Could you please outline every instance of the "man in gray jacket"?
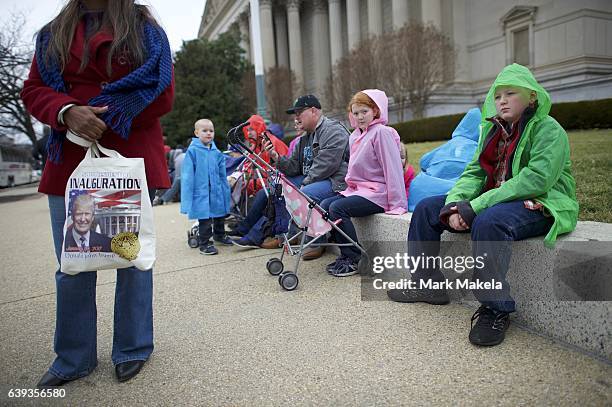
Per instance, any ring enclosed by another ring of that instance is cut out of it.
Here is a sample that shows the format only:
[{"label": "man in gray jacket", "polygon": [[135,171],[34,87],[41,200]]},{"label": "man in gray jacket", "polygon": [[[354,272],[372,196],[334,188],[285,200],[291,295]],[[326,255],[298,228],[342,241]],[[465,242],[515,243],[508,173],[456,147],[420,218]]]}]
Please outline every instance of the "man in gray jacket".
[{"label": "man in gray jacket", "polygon": [[[318,203],[327,198],[346,188],[345,178],[348,166],[349,151],[348,146],[349,132],[340,122],[325,117],[322,113],[319,100],[314,95],[304,95],[296,99],[292,107],[287,110],[287,114],[294,114],[296,123],[303,128],[306,133],[301,137],[291,155],[287,157],[280,157],[272,148],[271,143],[266,142],[265,147],[269,150],[272,161],[296,186],[300,186],[303,192]],[[265,194],[261,190],[256,197],[245,222],[251,228],[262,214],[265,207]],[[303,258],[309,260],[320,257],[324,251],[324,247],[315,247],[304,253]]]}]

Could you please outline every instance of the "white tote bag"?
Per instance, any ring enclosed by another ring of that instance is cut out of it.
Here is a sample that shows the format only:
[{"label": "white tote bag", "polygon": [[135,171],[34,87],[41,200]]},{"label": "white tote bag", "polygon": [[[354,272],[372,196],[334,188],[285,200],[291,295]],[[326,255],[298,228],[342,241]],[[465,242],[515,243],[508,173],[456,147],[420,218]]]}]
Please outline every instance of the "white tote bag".
[{"label": "white tote bag", "polygon": [[[85,271],[122,268],[134,266],[141,270],[148,270],[153,266],[155,259],[155,237],[153,217],[145,173],[144,160],[140,158],[125,158],[116,151],[105,148],[94,142],[89,147],[85,157],[70,176],[65,193],[66,219],[64,226],[64,241],[61,258],[61,271],[68,274],[75,274]],[[85,141],[74,136],[69,140],[81,143]]]}]

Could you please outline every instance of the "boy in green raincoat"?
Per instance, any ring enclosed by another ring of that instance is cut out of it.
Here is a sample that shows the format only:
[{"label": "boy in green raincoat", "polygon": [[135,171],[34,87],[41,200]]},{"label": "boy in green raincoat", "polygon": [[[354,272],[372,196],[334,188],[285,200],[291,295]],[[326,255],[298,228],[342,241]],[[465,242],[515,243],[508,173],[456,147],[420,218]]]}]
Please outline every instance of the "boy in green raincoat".
[{"label": "boy in green raincoat", "polygon": [[[572,175],[568,137],[563,128],[549,114],[551,103],[548,93],[540,86],[527,68],[514,63],[503,69],[489,90],[483,108],[479,145],[473,160],[466,168],[459,180],[446,196],[431,197],[420,202],[413,213],[408,235],[408,254],[413,257],[434,256],[439,255],[440,237],[443,231],[471,233],[473,257],[482,261],[475,264],[473,277],[474,295],[482,304],[473,316],[469,339],[474,345],[493,346],[502,342],[509,324],[509,313],[516,311],[506,276],[510,260],[513,241],[544,235],[544,245],[553,247],[558,235],[572,231],[577,224],[578,206],[575,194],[575,181]],[[444,276],[433,264],[413,270],[414,289],[388,291],[388,297],[397,302],[424,302],[434,304],[449,303]]]}]

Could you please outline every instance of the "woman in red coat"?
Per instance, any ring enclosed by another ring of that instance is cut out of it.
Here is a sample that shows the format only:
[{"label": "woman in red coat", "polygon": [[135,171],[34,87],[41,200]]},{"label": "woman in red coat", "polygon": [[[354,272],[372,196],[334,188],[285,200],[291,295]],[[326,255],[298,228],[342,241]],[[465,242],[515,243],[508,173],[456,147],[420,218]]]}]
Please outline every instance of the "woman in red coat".
[{"label": "woman in red coat", "polygon": [[[41,29],[37,37],[36,54],[22,92],[22,99],[32,115],[53,129],[48,146],[49,154],[38,190],[48,196],[55,251],[59,263],[63,239],[62,230],[66,215],[64,193],[69,176],[84,157],[86,149],[68,140],[66,134],[67,129],[88,143],[94,141],[127,157],[144,157],[148,186],[152,189],[169,187],[160,117],[171,110],[174,91],[171,54],[166,36],[145,6],[135,4],[134,0],[70,0],[54,20]],[[57,386],[90,374],[97,365],[96,340],[96,272],[84,272],[73,276],[56,271],[57,302],[54,350],[58,356],[39,382],[38,387]],[[152,270],[145,271],[129,268],[117,270],[112,358],[118,381],[128,380],[137,374],[153,350],[152,283]]]}]

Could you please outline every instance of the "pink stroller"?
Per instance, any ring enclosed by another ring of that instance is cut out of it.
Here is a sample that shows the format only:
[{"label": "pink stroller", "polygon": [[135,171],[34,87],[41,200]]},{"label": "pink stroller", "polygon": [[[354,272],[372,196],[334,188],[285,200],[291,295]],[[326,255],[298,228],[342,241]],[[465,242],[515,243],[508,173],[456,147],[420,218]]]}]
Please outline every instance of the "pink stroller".
[{"label": "pink stroller", "polygon": [[[288,180],[286,176],[255,154],[249,147],[245,145],[237,134],[240,129],[249,123],[245,123],[232,129],[228,133],[228,141],[260,170],[268,173],[268,193],[281,194],[284,199],[284,205],[292,220],[297,227],[298,232],[291,236],[288,230],[283,231],[283,246],[280,258],[271,258],[265,266],[271,275],[279,276],[278,281],[282,288],[288,291],[296,290],[299,282],[297,272],[302,254],[305,249],[315,244],[319,246],[353,246],[360,250],[367,259],[367,253],[361,245],[353,240],[338,227],[340,220],[334,221],[330,220],[327,212],[314,201]],[[342,235],[349,243],[317,243],[320,239],[333,229]],[[285,270],[283,259],[286,254],[293,256],[297,256],[294,264],[293,271]],[[306,242],[306,236],[310,236],[312,240]],[[298,240],[299,244],[290,244]]]}]

